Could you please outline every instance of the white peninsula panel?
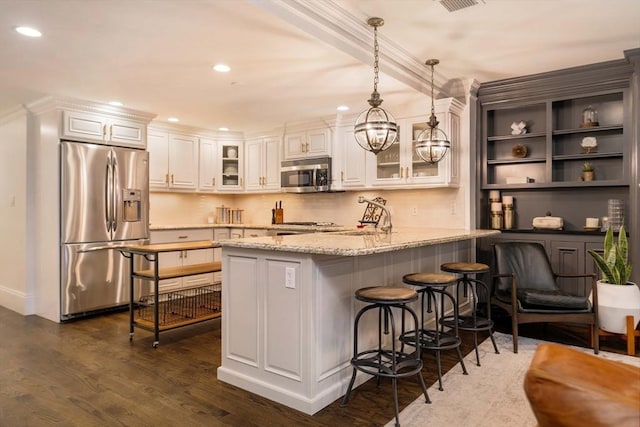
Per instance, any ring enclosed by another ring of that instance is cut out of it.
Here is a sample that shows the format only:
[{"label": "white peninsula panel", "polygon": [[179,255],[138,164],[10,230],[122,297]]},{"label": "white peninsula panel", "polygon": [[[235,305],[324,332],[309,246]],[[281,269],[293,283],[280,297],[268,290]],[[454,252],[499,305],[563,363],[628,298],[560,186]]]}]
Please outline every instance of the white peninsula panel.
[{"label": "white peninsula panel", "polygon": [[[222,362],[217,374],[219,379],[309,414],[313,414],[342,396],[346,389],[352,372],[350,362],[353,351],[353,325],[355,314],[364,304],[355,300],[354,291],[365,286],[402,284],[402,275],[419,271],[438,271],[441,263],[453,261],[470,261],[473,255],[472,239],[497,233],[492,231],[436,230],[426,231],[400,230],[391,234],[360,234],[351,232],[262,237],[221,241],[223,248],[223,277]],[[377,315],[361,319],[360,343],[364,346],[374,346],[377,342]],[[357,377],[356,385],[369,379],[363,373]]]}]

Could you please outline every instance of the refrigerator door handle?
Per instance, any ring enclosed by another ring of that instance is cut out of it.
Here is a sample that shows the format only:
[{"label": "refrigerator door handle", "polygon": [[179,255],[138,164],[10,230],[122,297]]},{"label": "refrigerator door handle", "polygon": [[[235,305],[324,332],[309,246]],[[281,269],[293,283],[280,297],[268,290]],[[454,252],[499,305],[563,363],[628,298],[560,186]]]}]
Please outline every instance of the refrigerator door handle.
[{"label": "refrigerator door handle", "polygon": [[111,232],[111,208],[112,196],[111,198],[112,190],[111,186],[112,184],[111,174],[112,175],[110,162],[110,158],[107,158],[105,174],[105,220],[108,233]]},{"label": "refrigerator door handle", "polygon": [[112,223],[112,229],[114,233],[117,229],[118,211],[118,202],[117,204],[118,197],[117,193],[118,185],[118,164],[115,155],[112,158],[112,187],[111,194],[112,200],[111,205],[112,213],[111,217]]}]

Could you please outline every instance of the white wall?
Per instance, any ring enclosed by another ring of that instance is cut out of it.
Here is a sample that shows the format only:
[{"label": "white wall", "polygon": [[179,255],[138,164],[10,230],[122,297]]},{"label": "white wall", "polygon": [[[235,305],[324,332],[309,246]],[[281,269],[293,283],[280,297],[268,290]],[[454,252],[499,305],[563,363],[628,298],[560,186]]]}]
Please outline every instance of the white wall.
[{"label": "white wall", "polygon": [[0,118],[0,238],[3,242],[0,246],[0,300],[4,306],[22,314],[28,314],[29,310],[27,306],[30,299],[27,288],[27,146],[27,114],[23,108],[19,108]]}]

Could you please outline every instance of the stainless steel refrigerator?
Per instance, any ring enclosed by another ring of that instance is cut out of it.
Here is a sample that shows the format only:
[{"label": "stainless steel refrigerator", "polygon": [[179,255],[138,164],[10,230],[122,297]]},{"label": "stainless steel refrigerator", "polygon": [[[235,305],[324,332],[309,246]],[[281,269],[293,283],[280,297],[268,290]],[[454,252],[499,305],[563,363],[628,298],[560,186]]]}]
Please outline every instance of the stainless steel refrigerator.
[{"label": "stainless steel refrigerator", "polygon": [[129,261],[116,248],[121,245],[148,243],[149,233],[148,151],[85,143],[62,141],[60,147],[61,159],[61,204],[61,320],[87,315],[97,311],[129,304]]}]

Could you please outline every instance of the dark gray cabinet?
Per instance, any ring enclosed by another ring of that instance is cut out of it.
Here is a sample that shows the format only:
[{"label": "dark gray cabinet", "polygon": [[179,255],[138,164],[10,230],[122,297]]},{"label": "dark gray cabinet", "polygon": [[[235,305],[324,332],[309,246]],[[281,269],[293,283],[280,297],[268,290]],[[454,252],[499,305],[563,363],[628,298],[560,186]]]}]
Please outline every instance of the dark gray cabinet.
[{"label": "dark gray cabinet", "polygon": [[[489,191],[499,190],[502,196],[512,196],[514,200],[516,230],[531,229],[533,217],[544,216],[547,212],[564,218],[564,230],[574,232],[583,230],[586,217],[607,217],[607,201],[614,198],[623,200],[627,212],[637,214],[634,206],[630,206],[631,162],[632,146],[635,142],[633,132],[631,77],[634,68],[626,59],[482,84],[479,89],[478,96],[481,125],[478,135],[480,152],[478,191],[480,198],[477,214],[477,227],[486,227],[490,225]],[[583,113],[588,109],[597,111],[597,126],[584,126]],[[582,175],[583,165],[588,162],[594,166],[595,180],[585,180]],[[512,130],[512,124],[525,123],[523,133]],[[636,225],[630,215],[625,215],[627,229]]]},{"label": "dark gray cabinet", "polygon": [[[623,200],[625,214],[624,223],[630,237],[632,261],[639,264],[640,248],[634,247],[633,238],[639,234],[640,210],[638,195],[639,179],[638,130],[638,87],[640,66],[637,62],[640,50],[625,51],[625,59],[480,84],[478,91],[478,112],[479,126],[476,134],[478,151],[476,222],[478,228],[490,228],[490,192],[500,191],[500,197],[513,196],[515,216],[514,227],[496,238],[484,240],[478,247],[478,258],[491,263],[491,243],[500,240],[539,241],[544,244],[556,273],[583,273],[598,272],[587,250],[601,248],[605,233],[585,229],[585,218],[608,216],[608,199]],[[564,230],[551,232],[532,230],[533,217],[543,216],[549,212],[564,219]],[[561,284],[567,291],[581,293],[585,288],[583,279],[570,279]],[[596,110],[597,126],[586,126],[584,122],[585,110]],[[586,162],[593,164],[595,172],[594,180],[586,180],[581,173]],[[524,133],[511,128],[520,122],[525,124]]]}]

